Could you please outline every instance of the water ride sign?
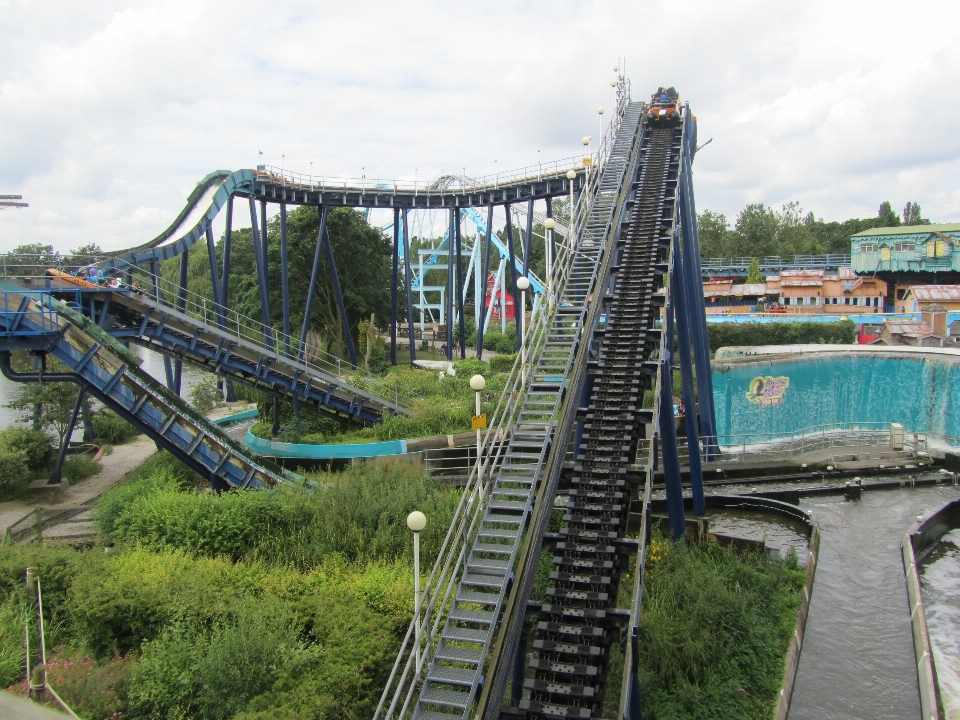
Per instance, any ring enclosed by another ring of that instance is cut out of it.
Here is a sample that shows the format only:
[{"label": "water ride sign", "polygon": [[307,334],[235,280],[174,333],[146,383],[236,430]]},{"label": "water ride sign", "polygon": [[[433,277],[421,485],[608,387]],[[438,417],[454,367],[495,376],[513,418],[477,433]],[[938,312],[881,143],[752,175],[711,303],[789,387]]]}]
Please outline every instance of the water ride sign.
[{"label": "water ride sign", "polygon": [[750,383],[749,389],[745,394],[748,401],[762,407],[778,405],[782,404],[784,395],[789,385],[790,381],[788,377],[756,376]]}]

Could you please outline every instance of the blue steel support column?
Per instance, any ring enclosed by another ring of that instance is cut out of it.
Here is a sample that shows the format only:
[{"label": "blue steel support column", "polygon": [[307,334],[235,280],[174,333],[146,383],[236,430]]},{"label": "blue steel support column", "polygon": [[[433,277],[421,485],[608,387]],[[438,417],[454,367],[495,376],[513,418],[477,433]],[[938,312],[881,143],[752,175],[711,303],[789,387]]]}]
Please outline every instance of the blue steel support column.
[{"label": "blue steel support column", "polygon": [[516,259],[514,248],[513,232],[510,208],[510,204],[504,205],[506,216],[506,224],[505,228],[508,242],[508,248],[511,283],[511,292],[514,304],[515,318],[515,323],[517,331],[517,336],[516,351],[520,350],[522,340],[521,335],[520,320],[520,316],[517,312],[518,304],[517,278],[515,265]]},{"label": "blue steel support column", "polygon": [[[221,303],[225,309],[228,305],[229,275],[231,264],[232,226],[234,197],[231,195],[228,199],[226,209],[226,222],[224,238],[224,244],[222,264],[221,285]],[[226,402],[232,402],[236,400],[232,380],[226,379],[224,383],[224,391]]]},{"label": "blue steel support column", "polygon": [[284,337],[284,352],[287,357],[291,357],[290,336],[290,313],[289,290],[288,254],[287,220],[286,203],[280,203],[280,220],[281,242],[280,246],[281,256],[281,281],[282,303],[282,329]]},{"label": "blue steel support column", "polygon": [[411,366],[415,361],[416,357],[415,350],[415,343],[414,320],[412,296],[412,275],[410,263],[410,248],[408,226],[408,212],[405,207],[402,212],[402,239],[404,247],[405,283],[407,320]]},{"label": "blue steel support column", "polygon": [[477,333],[477,344],[476,353],[478,359],[482,359],[483,343],[483,337],[485,330],[486,313],[487,281],[489,270],[489,261],[493,215],[493,206],[489,204],[485,238],[485,244],[484,248],[482,276],[477,278],[482,284],[481,307],[476,310],[479,314],[480,321]]},{"label": "blue steel support column", "polygon": [[212,225],[208,223],[205,231],[211,277],[212,291],[216,308],[217,323],[219,328],[223,329],[224,325],[224,307],[222,299],[221,287],[218,274]]},{"label": "blue steel support column", "polygon": [[451,209],[448,229],[446,294],[444,301],[446,320],[445,336],[446,356],[448,361],[452,361],[453,331],[453,314],[455,289],[453,267],[455,256],[453,245],[455,244],[454,238],[455,230],[454,231],[456,209]]},{"label": "blue steel support column", "polygon": [[321,257],[326,234],[326,226],[328,211],[328,206],[318,206],[319,225],[317,241],[306,302],[300,340],[298,345],[297,360],[302,361],[304,357],[306,343],[316,286],[318,279]]},{"label": "blue steel support column", "polygon": [[526,231],[525,229],[524,246],[523,273],[526,277],[529,273],[530,263],[530,257],[532,245],[533,215],[533,197],[528,200],[527,208]]},{"label": "blue steel support column", "polygon": [[250,196],[249,200],[251,219],[254,256],[258,278],[261,304],[261,314],[263,327],[264,347],[271,350],[273,346],[272,340],[271,323],[269,308],[269,298],[267,270],[264,260],[266,254],[263,249],[266,243],[266,230],[265,226],[261,235],[258,223],[256,209],[256,203],[254,197]]},{"label": "blue steel support column", "polygon": [[[189,249],[185,249],[180,256],[179,283],[178,294],[176,304],[176,309],[184,313],[186,302],[186,293],[188,277],[189,253]],[[174,364],[174,392],[179,396],[181,392],[182,368],[182,360],[176,360]]]},{"label": "blue steel support column", "polygon": [[78,393],[69,423],[66,427],[60,439],[60,445],[56,462],[53,470],[47,484],[49,485],[62,484],[62,470],[73,431],[76,426],[79,415],[85,394],[86,386],[81,384],[78,389]]},{"label": "blue steel support column", "polygon": [[672,364],[673,332],[673,298],[664,308],[664,345],[661,351],[661,382],[659,402],[659,417],[660,439],[670,527],[674,541],[685,535],[685,522],[676,430],[676,423],[673,413]]},{"label": "blue steel support column", "polygon": [[[550,262],[551,274],[553,269],[553,263],[556,257],[556,252],[555,231],[550,234]],[[552,202],[554,201],[548,197],[545,202],[546,206],[546,216],[548,219],[553,218]]]},{"label": "blue steel support column", "polygon": [[459,207],[455,211],[455,236],[456,270],[457,308],[457,315],[459,319],[459,342],[461,359],[465,359],[465,328],[464,305],[464,290],[462,260],[461,214]]},{"label": "blue steel support column", "polygon": [[[159,284],[159,266],[156,258],[151,258],[150,264],[153,287],[154,300],[160,305],[161,300],[161,296]],[[165,353],[163,357],[166,385],[169,390],[173,391],[173,378],[172,365],[169,357]]]},{"label": "blue steel support column", "polygon": [[335,296],[341,318],[342,328],[352,367],[357,369],[357,358],[350,331],[349,320],[347,316],[346,310],[341,288],[338,277],[334,256],[332,249],[332,243],[328,237],[325,246]]},{"label": "blue steel support column", "polygon": [[695,320],[692,324],[694,350],[700,406],[701,433],[704,438],[705,457],[709,461],[715,458],[719,451],[717,443],[717,430],[713,391],[709,344],[702,288],[702,274],[695,202],[692,181],[692,165],[696,140],[696,123],[687,107],[687,122],[693,122],[692,128],[685,129],[682,166],[679,187],[679,195],[684,254],[691,262],[685,263],[688,282],[696,291],[690,293],[695,303],[693,307]]},{"label": "blue steel support column", "polygon": [[690,334],[692,309],[686,279],[684,262],[687,258],[681,258],[680,245],[678,234],[674,232],[673,243],[673,266],[671,272],[670,293],[676,317],[677,342],[681,372],[681,395],[685,409],[685,424],[688,443],[690,473],[694,512],[700,516],[705,515],[705,504],[697,418]]},{"label": "blue steel support column", "polygon": [[397,333],[397,316],[399,256],[399,208],[394,208],[394,235],[392,267],[391,304],[391,336],[390,357],[391,365],[396,365]]}]

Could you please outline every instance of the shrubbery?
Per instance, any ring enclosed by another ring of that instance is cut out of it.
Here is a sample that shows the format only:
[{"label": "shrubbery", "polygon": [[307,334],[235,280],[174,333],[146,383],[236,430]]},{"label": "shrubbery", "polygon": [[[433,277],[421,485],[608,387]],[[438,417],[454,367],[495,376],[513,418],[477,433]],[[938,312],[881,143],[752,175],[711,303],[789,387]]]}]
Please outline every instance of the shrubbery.
[{"label": "shrubbery", "polygon": [[106,408],[102,408],[93,415],[92,422],[96,438],[110,444],[123,444],[140,433],[136,428],[116,413]]},{"label": "shrubbery", "polygon": [[713,354],[719,347],[740,346],[807,344],[853,344],[856,340],[856,328],[854,323],[846,318],[835,322],[784,322],[762,323],[756,322],[734,323],[707,323],[709,346]]},{"label": "shrubbery", "polygon": [[12,450],[0,450],[0,497],[15,494],[28,484],[31,474],[28,467],[27,455],[24,451]]},{"label": "shrubbery", "polygon": [[62,475],[70,482],[77,482],[98,473],[101,468],[100,464],[96,462],[88,455],[74,455],[66,458],[62,468]]},{"label": "shrubbery", "polygon": [[22,425],[12,425],[0,430],[0,451],[15,452],[19,451],[25,453],[27,469],[33,472],[37,472],[46,469],[49,465],[53,454],[50,439],[43,431],[31,429]]},{"label": "shrubbery", "polygon": [[221,391],[218,387],[218,378],[213,375],[208,375],[192,387],[189,393],[190,402],[197,411],[203,414],[207,414],[219,404],[223,399],[223,395]]}]

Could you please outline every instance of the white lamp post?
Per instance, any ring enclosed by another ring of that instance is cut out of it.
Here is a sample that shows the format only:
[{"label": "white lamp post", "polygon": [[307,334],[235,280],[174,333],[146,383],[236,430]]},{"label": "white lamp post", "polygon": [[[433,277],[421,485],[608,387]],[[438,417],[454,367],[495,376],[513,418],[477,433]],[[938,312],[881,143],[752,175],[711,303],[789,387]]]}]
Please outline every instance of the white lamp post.
[{"label": "white lamp post", "polygon": [[425,528],[427,520],[424,514],[419,511],[412,511],[407,518],[407,526],[414,534],[414,568],[415,590],[415,644],[416,672],[419,673],[420,665],[421,621],[420,565],[419,560],[419,533]]},{"label": "white lamp post", "polygon": [[521,301],[519,307],[519,322],[521,342],[520,349],[521,359],[521,387],[525,384],[526,374],[525,349],[526,348],[525,325],[525,300],[526,290],[530,287],[530,282],[526,276],[520,276],[517,280],[516,284],[521,294]]},{"label": "white lamp post", "polygon": [[574,182],[576,178],[576,170],[571,169],[567,172],[566,176],[569,182],[570,197],[569,216],[569,225],[571,237],[567,238],[568,247],[573,248],[573,239],[572,237],[574,225]]},{"label": "white lamp post", "polygon": [[552,254],[554,245],[553,240],[556,224],[555,219],[551,217],[546,219],[544,224],[546,229],[545,240],[545,268],[547,283],[547,293],[548,309],[553,302],[552,283],[552,277],[553,259]]},{"label": "white lamp post", "polygon": [[[476,374],[470,378],[470,386],[475,392],[475,414],[478,418],[481,414],[481,393],[485,387],[485,379],[481,374]],[[480,497],[482,502],[484,494],[482,487],[482,475],[483,467],[481,461],[481,429],[478,424],[476,437],[477,449],[477,486],[480,490]]]},{"label": "white lamp post", "polygon": [[602,143],[603,139],[603,125],[602,116],[606,109],[602,106],[598,107],[598,111],[600,126],[600,133],[599,138],[600,138],[599,142]]},{"label": "white lamp post", "polygon": [[592,163],[592,153],[590,145],[592,139],[591,136],[584,136],[582,139],[582,143],[586,150],[585,162],[584,163],[586,170],[586,179],[589,180],[589,174],[590,166]]}]

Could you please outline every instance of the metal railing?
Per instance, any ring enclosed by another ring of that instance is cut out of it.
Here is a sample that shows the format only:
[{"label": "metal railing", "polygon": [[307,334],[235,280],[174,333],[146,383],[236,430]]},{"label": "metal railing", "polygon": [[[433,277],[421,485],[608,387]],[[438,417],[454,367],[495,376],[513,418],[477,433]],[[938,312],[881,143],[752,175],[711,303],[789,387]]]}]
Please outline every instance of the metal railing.
[{"label": "metal railing", "polygon": [[[509,443],[504,441],[507,431],[516,422],[523,403],[525,387],[532,379],[527,367],[521,368],[519,353],[499,397],[487,429],[481,437],[480,462],[474,464],[444,540],[437,554],[437,559],[421,590],[422,617],[411,620],[385,687],[374,717],[378,720],[382,718],[404,717],[429,664],[455,590],[486,508],[486,497],[495,469],[503,462]],[[552,266],[554,296],[536,304],[525,332],[528,366],[535,363],[546,339],[555,306],[555,298],[560,296],[574,259],[581,232],[598,189],[601,166],[587,173],[584,189],[571,212],[571,235],[557,245],[557,256]],[[626,102],[620,104],[608,129],[608,136],[615,136]],[[613,143],[605,137],[598,152],[601,163],[609,156]]]},{"label": "metal railing", "polygon": [[[182,314],[202,324],[212,333],[255,345],[264,357],[272,357],[279,362],[286,360],[303,365],[308,369],[337,377],[342,383],[378,396],[384,400],[393,399],[395,405],[407,411],[420,397],[409,392],[403,393],[389,379],[366,374],[361,368],[355,368],[346,360],[308,342],[303,344],[303,358],[298,360],[300,335],[285,334],[280,330],[251,318],[195,292],[180,289],[178,284],[141,268],[113,259],[118,265],[117,278],[129,272],[136,284],[131,287],[123,283],[118,287],[101,286],[104,291],[120,290],[147,304],[155,304],[169,311]],[[106,257],[84,256],[82,265],[66,257],[43,258],[50,264],[25,262],[22,255],[0,255],[0,271],[2,277],[31,283],[25,290],[47,291],[57,279],[45,274],[47,267],[73,276],[86,267],[107,259]],[[58,284],[55,289],[59,292],[94,289]],[[39,280],[43,287],[35,287]],[[56,315],[52,310],[41,310]]]},{"label": "metal railing", "polygon": [[[813,426],[786,433],[763,433],[718,435],[717,440],[721,452],[716,462],[737,462],[762,457],[779,458],[794,457],[808,453],[834,448],[845,448],[861,446],[893,446],[895,438],[890,423],[876,422],[842,422]],[[927,433],[906,433],[902,434],[902,448],[909,452],[926,451],[928,443]],[[679,447],[680,460],[689,462],[689,446],[681,440]],[[649,452],[649,441],[641,440],[638,449],[637,457],[646,457]],[[701,442],[707,442],[711,438],[701,437]]]},{"label": "metal railing", "polygon": [[809,255],[779,256],[746,256],[726,258],[703,258],[700,265],[704,269],[714,269],[732,267],[743,267],[748,268],[754,259],[758,260],[760,267],[792,267],[792,266],[815,269],[832,267],[851,266],[851,254],[811,254]]},{"label": "metal railing", "polygon": [[258,182],[268,181],[301,190],[320,191],[334,191],[347,189],[371,194],[422,193],[452,194],[498,188],[505,185],[562,177],[571,169],[583,172],[583,158],[588,157],[595,163],[599,162],[595,153],[585,152],[578,155],[470,178],[464,173],[441,174],[439,178],[422,180],[374,178],[363,175],[359,177],[315,175],[293,171],[267,164],[254,172]]}]

